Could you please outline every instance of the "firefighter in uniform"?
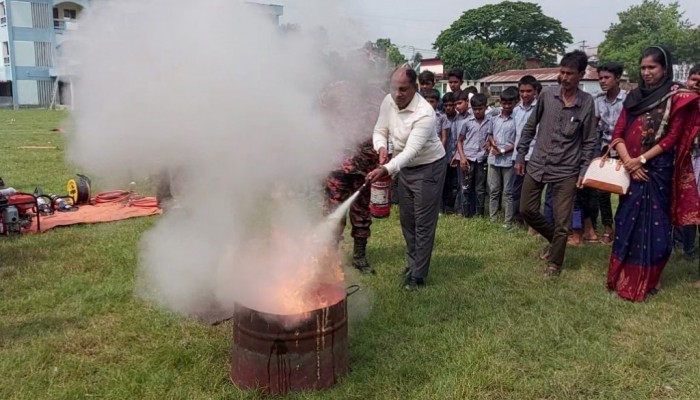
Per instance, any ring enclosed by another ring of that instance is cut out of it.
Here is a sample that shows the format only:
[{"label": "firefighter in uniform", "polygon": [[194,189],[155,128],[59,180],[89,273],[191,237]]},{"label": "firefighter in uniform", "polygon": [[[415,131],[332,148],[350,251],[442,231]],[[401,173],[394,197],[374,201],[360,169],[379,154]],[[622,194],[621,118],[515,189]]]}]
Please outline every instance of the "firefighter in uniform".
[{"label": "firefighter in uniform", "polygon": [[[386,94],[381,88],[364,83],[355,83],[347,81],[337,81],[328,86],[321,95],[321,105],[332,129],[338,134],[343,135],[343,139],[352,144],[347,150],[345,158],[339,167],[331,172],[324,181],[324,212],[328,214],[363,186],[367,174],[378,166],[378,154],[373,148],[372,137],[374,125],[378,116],[380,104]],[[366,248],[372,222],[370,211],[370,189],[364,188],[349,210],[349,217],[352,228],[351,233],[354,242],[352,266],[364,273],[375,273],[366,257]],[[343,218],[338,226],[337,237],[340,243],[347,218]]]}]

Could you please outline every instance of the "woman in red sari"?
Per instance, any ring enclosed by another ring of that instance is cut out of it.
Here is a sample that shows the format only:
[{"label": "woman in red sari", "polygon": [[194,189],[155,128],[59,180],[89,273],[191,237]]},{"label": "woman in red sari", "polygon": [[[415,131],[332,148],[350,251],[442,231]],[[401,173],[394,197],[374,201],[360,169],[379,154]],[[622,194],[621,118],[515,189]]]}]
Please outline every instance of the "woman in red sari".
[{"label": "woman in red sari", "polygon": [[[679,225],[680,219],[694,211],[697,215],[698,199],[697,186],[693,183],[694,192],[679,185],[687,171],[683,165],[690,148],[685,144],[697,128],[698,114],[698,95],[673,82],[672,62],[670,53],[662,47],[654,46],[643,51],[640,64],[640,83],[638,88],[629,93],[613,134],[613,140],[622,139],[615,147],[632,179],[628,194],[621,196],[615,221],[616,227],[606,286],[625,299],[640,302],[645,300],[657,290],[661,274],[672,252],[672,222]],[[675,212],[670,211],[673,202]]]}]

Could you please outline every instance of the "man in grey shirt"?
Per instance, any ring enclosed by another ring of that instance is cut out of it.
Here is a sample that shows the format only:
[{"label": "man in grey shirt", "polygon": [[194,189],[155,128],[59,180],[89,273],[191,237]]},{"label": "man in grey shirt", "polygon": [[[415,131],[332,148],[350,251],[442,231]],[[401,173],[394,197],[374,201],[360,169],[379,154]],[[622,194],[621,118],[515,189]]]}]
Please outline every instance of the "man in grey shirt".
[{"label": "man in grey shirt", "polygon": [[[567,54],[561,59],[559,76],[560,86],[547,88],[543,91],[533,112],[523,130],[521,139],[517,147],[517,155],[515,169],[516,173],[525,176],[523,185],[520,210],[525,222],[551,243],[541,252],[540,258],[547,261],[545,276],[555,276],[559,274],[563,263],[568,236],[570,231],[572,211],[577,187],[581,189],[583,177],[592,158],[596,143],[595,107],[592,96],[580,90],[578,85],[585,73],[587,66],[587,56],[579,50]],[[542,192],[546,185],[552,186],[555,226],[551,227],[540,211]],[[537,140],[526,170],[524,160],[539,124]]]}]

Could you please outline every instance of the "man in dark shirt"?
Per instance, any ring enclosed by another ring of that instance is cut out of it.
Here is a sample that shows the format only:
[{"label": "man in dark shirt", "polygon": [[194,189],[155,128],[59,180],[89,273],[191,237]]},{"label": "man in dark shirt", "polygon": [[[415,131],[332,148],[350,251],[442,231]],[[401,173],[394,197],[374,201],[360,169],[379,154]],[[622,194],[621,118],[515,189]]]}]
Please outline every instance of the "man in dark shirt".
[{"label": "man in dark shirt", "polygon": [[[518,175],[525,175],[520,205],[520,210],[525,222],[551,243],[541,252],[540,258],[547,261],[545,276],[555,276],[559,274],[563,263],[571,222],[572,211],[577,187],[582,188],[582,180],[593,154],[596,142],[595,108],[592,96],[580,90],[578,85],[585,73],[587,65],[587,56],[579,50],[567,54],[561,59],[559,76],[560,86],[547,88],[541,93],[535,110],[524,127],[517,151],[515,170]],[[542,192],[546,185],[551,185],[553,190],[554,228],[550,226],[540,211]],[[524,160],[539,124],[537,140],[526,170]]]}]

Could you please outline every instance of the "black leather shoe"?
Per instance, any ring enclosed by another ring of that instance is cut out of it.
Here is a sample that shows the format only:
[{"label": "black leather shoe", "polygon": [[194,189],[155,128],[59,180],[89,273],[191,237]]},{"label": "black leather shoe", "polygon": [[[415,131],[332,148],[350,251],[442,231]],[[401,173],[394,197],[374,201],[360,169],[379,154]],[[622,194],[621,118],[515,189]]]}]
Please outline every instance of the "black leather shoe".
[{"label": "black leather shoe", "polygon": [[411,277],[407,277],[404,289],[409,291],[414,290],[416,290],[425,286],[425,280],[421,278],[417,278],[410,276]]}]

